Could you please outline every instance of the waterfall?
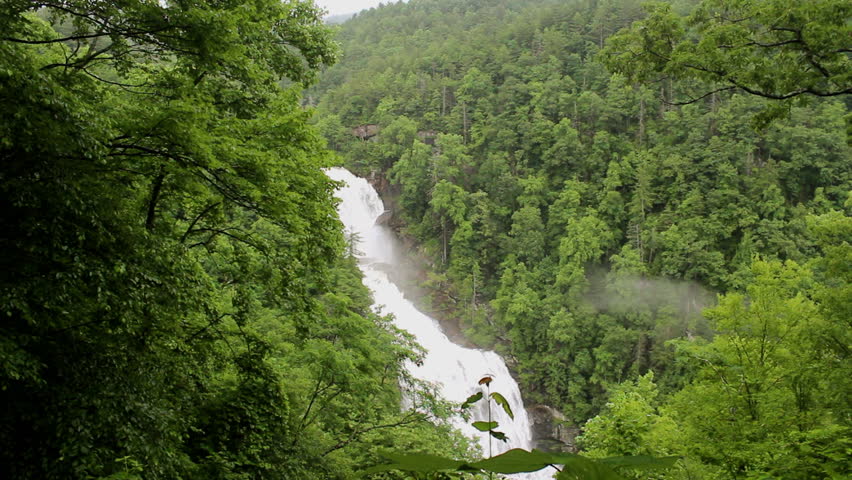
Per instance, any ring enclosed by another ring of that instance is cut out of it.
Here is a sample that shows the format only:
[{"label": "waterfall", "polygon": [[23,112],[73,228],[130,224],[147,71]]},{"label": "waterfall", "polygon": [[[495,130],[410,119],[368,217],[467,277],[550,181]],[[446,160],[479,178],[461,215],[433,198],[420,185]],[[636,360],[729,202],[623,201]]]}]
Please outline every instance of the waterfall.
[{"label": "waterfall", "polygon": [[[501,393],[508,401],[514,414],[514,421],[492,402],[492,420],[499,422],[498,430],[504,432],[510,440],[504,443],[495,439],[491,442],[492,452],[496,455],[513,448],[532,449],[530,422],[517,384],[511,376],[502,358],[494,352],[465,348],[454,343],[443,333],[437,321],[418,311],[411,301],[407,300],[398,286],[391,281],[386,272],[399,266],[401,255],[393,233],[385,226],[376,224],[376,220],[384,211],[383,203],[376,192],[368,182],[341,168],[332,168],[325,173],[334,180],[346,182],[336,193],[341,202],[337,208],[348,233],[354,233],[358,241],[357,250],[365,284],[372,292],[375,303],[374,309],[383,314],[393,314],[397,326],[411,333],[428,353],[421,364],[410,363],[407,368],[413,376],[438,386],[440,394],[447,400],[460,403],[479,390],[478,381],[485,375],[492,376],[491,391]],[[478,439],[486,456],[489,450],[487,437],[458,417],[452,423],[466,435]],[[541,471],[528,474],[517,474],[508,477],[517,479],[551,479],[553,471]],[[472,412],[474,420],[487,420],[484,402],[477,402],[481,409]]]}]

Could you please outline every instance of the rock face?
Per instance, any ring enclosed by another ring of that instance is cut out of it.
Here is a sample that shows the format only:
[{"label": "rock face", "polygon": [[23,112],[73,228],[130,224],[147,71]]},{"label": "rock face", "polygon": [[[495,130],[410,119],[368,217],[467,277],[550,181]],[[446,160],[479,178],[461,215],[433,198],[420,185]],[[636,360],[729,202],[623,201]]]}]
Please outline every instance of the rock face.
[{"label": "rock face", "polygon": [[[377,223],[387,225],[398,233],[404,225],[401,217],[395,213],[399,211],[397,200],[399,195],[399,189],[390,183],[383,173],[374,169],[365,177],[368,181],[377,191],[385,204],[386,211],[377,219]],[[413,242],[408,241],[406,246],[414,250]]]},{"label": "rock face", "polygon": [[380,196],[385,204],[385,208],[389,208],[387,197],[388,195],[395,196],[396,194],[386,176],[380,170],[371,170],[369,174],[366,178],[367,180]]},{"label": "rock face", "polygon": [[436,138],[438,134],[436,130],[422,130],[417,132],[418,138],[423,142],[429,145],[433,145],[434,146],[436,142]]},{"label": "rock face", "polygon": [[352,129],[351,133],[362,140],[368,140],[378,135],[379,131],[379,126],[375,124],[363,124],[365,125],[360,125]]},{"label": "rock face", "polygon": [[393,215],[393,211],[391,210],[385,210],[375,221],[376,224],[381,225],[387,224],[392,219]]},{"label": "rock face", "polygon": [[576,443],[576,438],[580,433],[580,429],[567,423],[565,417],[560,412],[553,408],[545,405],[535,405],[527,408],[532,426],[535,449],[551,452],[559,452],[576,453],[578,449]]}]

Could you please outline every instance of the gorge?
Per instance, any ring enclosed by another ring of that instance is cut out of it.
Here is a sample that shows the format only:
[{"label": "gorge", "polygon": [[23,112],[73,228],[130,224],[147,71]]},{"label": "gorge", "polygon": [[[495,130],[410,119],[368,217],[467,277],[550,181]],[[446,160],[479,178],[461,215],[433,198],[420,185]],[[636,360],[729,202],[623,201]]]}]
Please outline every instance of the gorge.
[{"label": "gorge", "polygon": [[[337,208],[350,238],[358,244],[354,247],[360,259],[360,267],[364,275],[364,282],[372,291],[375,303],[374,307],[379,313],[393,315],[395,325],[413,334],[427,352],[422,362],[408,363],[407,368],[412,375],[435,385],[446,400],[460,403],[480,389],[478,382],[485,375],[494,378],[489,387],[491,392],[500,392],[509,402],[514,415],[513,420],[498,406],[492,404],[490,415],[484,402],[477,402],[472,410],[471,420],[482,420],[490,418],[499,423],[499,428],[508,438],[508,442],[492,441],[460,417],[454,418],[453,424],[468,436],[478,438],[485,455],[493,456],[513,448],[532,449],[531,425],[518,385],[512,377],[502,358],[494,352],[466,348],[455,344],[443,333],[437,321],[420,312],[389,277],[387,271],[397,268],[403,255],[392,231],[375,221],[386,211],[382,201],[369,182],[341,168],[333,168],[326,172],[331,179],[346,183],[336,192],[341,201]],[[542,471],[526,474],[518,474],[512,477],[533,480],[550,478],[552,472]]]}]

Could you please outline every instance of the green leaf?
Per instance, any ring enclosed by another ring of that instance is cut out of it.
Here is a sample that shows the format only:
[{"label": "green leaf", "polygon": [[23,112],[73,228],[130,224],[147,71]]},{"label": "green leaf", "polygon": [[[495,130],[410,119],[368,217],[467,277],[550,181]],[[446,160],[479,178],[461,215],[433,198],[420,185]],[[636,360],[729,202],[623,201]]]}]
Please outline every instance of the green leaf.
[{"label": "green leaf", "polygon": [[508,437],[504,434],[506,433],[491,430],[489,433],[492,437],[496,438],[501,441],[506,442],[508,441]]},{"label": "green leaf", "polygon": [[461,404],[461,409],[465,409],[469,408],[472,404],[478,401],[483,398],[483,394],[481,391],[469,397]]},{"label": "green leaf", "polygon": [[493,391],[490,395],[498,405],[500,405],[510,418],[514,420],[514,416],[509,403],[502,394]]},{"label": "green leaf", "polygon": [[553,463],[563,465],[561,473],[557,476],[557,480],[624,480],[626,479],[607,465],[599,461],[595,461],[575,454],[557,454],[552,456]]},{"label": "green leaf", "polygon": [[500,455],[477,462],[469,464],[469,466],[490,472],[508,474],[514,473],[529,472],[540,470],[551,464],[551,455],[537,450],[531,452],[521,449],[512,449]]},{"label": "green leaf", "polygon": [[[513,449],[500,455],[474,463],[468,465],[472,467],[490,472],[505,474],[538,471],[550,465],[563,465],[563,470],[557,478],[561,480],[626,480],[621,475],[602,462],[593,460],[574,454],[550,454],[538,450],[528,451],[520,449]],[[622,462],[625,466],[630,463],[629,458],[622,458]],[[650,457],[644,457],[650,462]],[[617,462],[620,460],[612,459]]]},{"label": "green leaf", "polygon": [[472,423],[472,426],[478,430],[484,432],[489,431],[495,428],[499,425],[498,422],[490,422],[478,421]]},{"label": "green leaf", "polygon": [[[477,472],[481,471],[505,474],[529,472],[541,470],[551,465],[562,465],[562,472],[557,476],[557,480],[626,480],[611,467],[617,467],[634,469],[655,468],[668,468],[677,461],[677,457],[656,458],[647,456],[627,457],[612,457],[602,460],[593,460],[574,454],[551,454],[538,450],[528,451],[521,449],[513,449],[497,456],[471,463],[428,454],[402,454],[388,453],[382,454],[394,463],[372,467],[364,471],[362,475],[393,470],[413,472],[457,471],[462,472]],[[494,437],[502,440],[506,436],[501,432],[488,431]],[[488,422],[477,422],[488,426]]]}]

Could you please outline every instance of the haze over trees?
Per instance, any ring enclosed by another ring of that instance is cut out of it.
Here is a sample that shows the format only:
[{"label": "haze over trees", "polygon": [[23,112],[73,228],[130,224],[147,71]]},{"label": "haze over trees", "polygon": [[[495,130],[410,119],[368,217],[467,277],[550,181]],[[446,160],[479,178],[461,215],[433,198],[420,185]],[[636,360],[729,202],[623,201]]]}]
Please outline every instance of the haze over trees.
[{"label": "haze over trees", "polygon": [[[385,177],[403,233],[417,240],[435,269],[430,278],[433,306],[459,322],[473,341],[502,352],[515,366],[528,402],[542,402],[560,409],[573,425],[585,427],[579,444],[590,455],[647,454],[684,456],[678,467],[659,478],[841,478],[849,475],[850,324],[852,247],[852,161],[849,138],[849,2],[742,2],[735,0],[680,1],[643,6],[631,0],[586,2],[413,0],[360,14],[340,28],[344,57],[311,93],[319,98],[317,126],[352,169]],[[352,127],[377,124],[380,133],[368,140],[352,135]]]}]

